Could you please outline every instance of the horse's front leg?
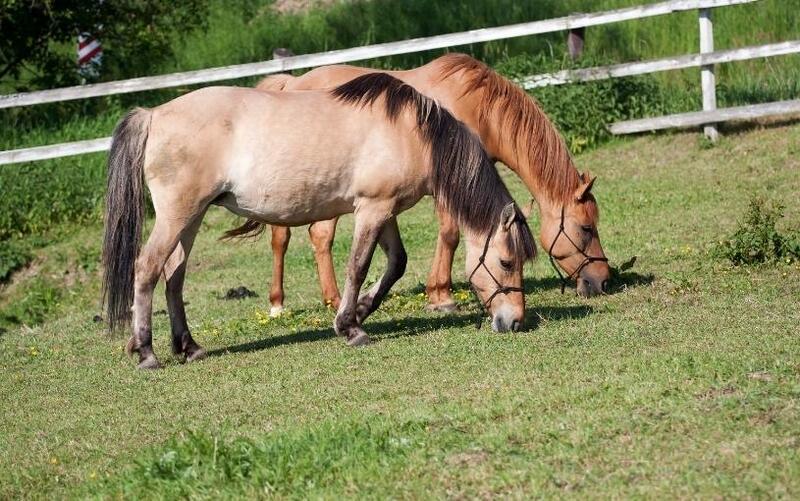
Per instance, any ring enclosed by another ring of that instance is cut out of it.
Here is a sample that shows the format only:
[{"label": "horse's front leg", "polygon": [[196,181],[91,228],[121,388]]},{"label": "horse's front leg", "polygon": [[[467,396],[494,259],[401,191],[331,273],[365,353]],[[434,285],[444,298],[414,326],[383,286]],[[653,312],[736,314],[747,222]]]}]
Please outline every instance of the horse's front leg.
[{"label": "horse's front leg", "polygon": [[373,210],[367,210],[360,208],[356,213],[353,241],[347,269],[347,275],[340,305],[334,321],[334,327],[337,334],[346,338],[348,346],[359,346],[369,343],[369,338],[361,327],[357,317],[357,311],[358,295],[362,285],[366,278],[379,235],[384,224],[392,215],[387,211]]},{"label": "horse's front leg", "polygon": [[435,311],[442,311],[451,312],[457,308],[451,294],[452,281],[451,277],[454,254],[459,243],[459,229],[456,221],[444,210],[437,208],[437,214],[439,221],[439,232],[432,267],[426,286],[429,303],[428,308]]},{"label": "horse's front leg", "polygon": [[407,263],[407,255],[403,245],[396,219],[394,217],[385,223],[380,233],[378,242],[387,257],[387,268],[380,280],[373,285],[370,290],[360,296],[358,302],[356,310],[358,323],[362,324],[367,317],[378,308],[392,286],[404,275]]}]

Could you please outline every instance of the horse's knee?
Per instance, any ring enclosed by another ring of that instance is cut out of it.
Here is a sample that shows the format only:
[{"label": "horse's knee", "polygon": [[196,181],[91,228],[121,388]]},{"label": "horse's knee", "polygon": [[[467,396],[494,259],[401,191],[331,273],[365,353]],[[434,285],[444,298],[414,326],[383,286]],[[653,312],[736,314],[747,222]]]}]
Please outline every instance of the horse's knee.
[{"label": "horse's knee", "polygon": [[448,225],[444,225],[440,228],[439,237],[444,246],[450,249],[454,249],[458,246],[460,239],[460,234],[458,226]]}]

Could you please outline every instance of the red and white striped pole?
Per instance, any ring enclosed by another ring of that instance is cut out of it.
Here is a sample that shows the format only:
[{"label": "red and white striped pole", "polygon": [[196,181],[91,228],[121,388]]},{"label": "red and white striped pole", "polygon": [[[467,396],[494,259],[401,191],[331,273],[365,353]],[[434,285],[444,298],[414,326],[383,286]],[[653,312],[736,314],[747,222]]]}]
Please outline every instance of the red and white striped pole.
[{"label": "red and white striped pole", "polygon": [[77,48],[77,60],[79,67],[79,73],[85,77],[95,77],[99,76],[99,68],[101,64],[103,51],[102,46],[99,40],[87,32],[79,33]]}]

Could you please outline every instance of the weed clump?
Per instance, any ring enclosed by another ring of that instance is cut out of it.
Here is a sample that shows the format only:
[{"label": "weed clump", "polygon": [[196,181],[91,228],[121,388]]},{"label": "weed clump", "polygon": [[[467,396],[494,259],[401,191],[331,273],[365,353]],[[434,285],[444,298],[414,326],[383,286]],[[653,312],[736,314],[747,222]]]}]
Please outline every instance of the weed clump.
[{"label": "weed clump", "polygon": [[783,217],[785,207],[781,204],[776,202],[769,202],[760,197],[755,197],[750,201],[746,215],[730,238],[722,242],[719,247],[719,254],[737,266],[773,262],[785,259],[789,261],[800,259],[800,232],[781,233],[776,227],[777,222]]}]

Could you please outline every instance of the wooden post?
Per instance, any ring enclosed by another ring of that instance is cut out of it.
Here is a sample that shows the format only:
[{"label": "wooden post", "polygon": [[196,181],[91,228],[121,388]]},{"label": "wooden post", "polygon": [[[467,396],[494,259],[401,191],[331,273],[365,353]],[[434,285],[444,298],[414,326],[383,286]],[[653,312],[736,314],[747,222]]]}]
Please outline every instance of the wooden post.
[{"label": "wooden post", "polygon": [[[701,84],[703,100],[703,111],[712,111],[716,109],[715,76],[714,69],[714,65],[701,66]],[[711,9],[699,9],[699,16],[700,38],[700,53],[709,53],[714,51],[713,32]],[[708,124],[704,126],[704,134],[711,142],[716,142],[719,135],[715,124]]]},{"label": "wooden post", "polygon": [[570,29],[568,33],[567,43],[570,56],[573,61],[578,59],[581,55],[584,47],[584,40],[585,28],[581,26],[580,28]]},{"label": "wooden post", "polygon": [[273,50],[273,60],[281,59],[295,56],[292,50],[287,48],[277,48]]}]

